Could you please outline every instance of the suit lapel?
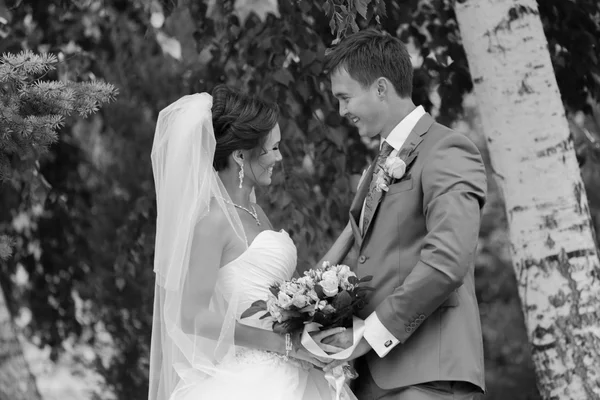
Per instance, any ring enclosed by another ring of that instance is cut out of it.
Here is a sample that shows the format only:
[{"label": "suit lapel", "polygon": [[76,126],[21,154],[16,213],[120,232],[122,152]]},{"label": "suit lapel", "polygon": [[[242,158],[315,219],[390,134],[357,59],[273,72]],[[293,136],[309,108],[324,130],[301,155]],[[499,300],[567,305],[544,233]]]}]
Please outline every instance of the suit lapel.
[{"label": "suit lapel", "polygon": [[[416,157],[414,153],[415,150],[422,141],[425,134],[434,122],[433,118],[427,113],[421,117],[399,150],[397,157],[400,158],[408,164],[413,162]],[[374,219],[375,214],[380,203],[385,196],[385,192],[383,192],[374,206],[373,217],[369,220],[367,226],[363,228],[364,235],[361,235],[361,245]],[[372,178],[372,171],[371,173],[371,179],[369,179],[369,185]],[[367,191],[369,186],[367,184]]]}]

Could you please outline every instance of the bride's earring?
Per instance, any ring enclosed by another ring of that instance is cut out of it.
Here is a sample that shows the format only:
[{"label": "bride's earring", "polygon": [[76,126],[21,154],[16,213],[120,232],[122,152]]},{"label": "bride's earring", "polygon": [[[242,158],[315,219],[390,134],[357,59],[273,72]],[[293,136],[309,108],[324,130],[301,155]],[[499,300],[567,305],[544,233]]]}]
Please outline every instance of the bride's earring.
[{"label": "bride's earring", "polygon": [[243,188],[242,187],[244,176],[243,163],[241,166],[240,164],[239,179],[239,188]]}]

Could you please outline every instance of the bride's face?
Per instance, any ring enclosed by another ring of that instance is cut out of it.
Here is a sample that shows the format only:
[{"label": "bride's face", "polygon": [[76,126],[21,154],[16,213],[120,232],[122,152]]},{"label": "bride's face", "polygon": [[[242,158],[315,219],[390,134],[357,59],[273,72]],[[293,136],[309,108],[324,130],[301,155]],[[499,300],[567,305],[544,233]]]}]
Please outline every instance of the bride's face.
[{"label": "bride's face", "polygon": [[244,173],[247,181],[254,186],[267,186],[271,184],[273,169],[276,163],[280,162],[282,158],[279,148],[281,137],[279,125],[277,124],[270,133],[263,145],[262,148],[258,149],[257,156],[252,157],[250,162],[244,164]]}]

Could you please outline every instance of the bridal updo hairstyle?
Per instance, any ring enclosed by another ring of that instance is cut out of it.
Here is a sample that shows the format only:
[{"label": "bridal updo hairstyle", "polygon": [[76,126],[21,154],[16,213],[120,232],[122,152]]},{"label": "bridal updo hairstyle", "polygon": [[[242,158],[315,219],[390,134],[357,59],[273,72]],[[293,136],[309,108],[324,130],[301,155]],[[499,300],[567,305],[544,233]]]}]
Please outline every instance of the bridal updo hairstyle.
[{"label": "bridal updo hairstyle", "polygon": [[252,150],[252,157],[258,157],[265,151],[263,145],[270,133],[279,121],[279,109],[277,105],[243,93],[225,85],[219,85],[213,89],[212,121],[216,140],[216,147],[213,164],[216,171],[220,171],[228,167],[229,155],[238,150]]}]

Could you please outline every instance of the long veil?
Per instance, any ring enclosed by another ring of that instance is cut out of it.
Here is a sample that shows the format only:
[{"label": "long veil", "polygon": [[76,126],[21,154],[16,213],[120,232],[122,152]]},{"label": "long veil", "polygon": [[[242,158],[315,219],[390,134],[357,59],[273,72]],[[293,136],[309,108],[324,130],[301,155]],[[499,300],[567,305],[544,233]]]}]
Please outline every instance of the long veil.
[{"label": "long veil", "polygon": [[[222,183],[213,167],[213,161],[216,143],[212,123],[212,97],[206,93],[184,96],[161,111],[158,118],[151,156],[156,191],[157,217],[154,268],[156,279],[149,379],[149,400],[168,400],[174,392],[190,382],[216,373],[220,362],[235,353],[234,333],[237,304],[236,295],[225,298],[216,287],[219,268],[218,262],[211,262],[201,257],[192,257],[194,233],[202,230],[207,216],[213,213],[221,213],[226,217],[233,232],[246,247],[247,243],[241,222]],[[186,281],[191,268],[203,278],[193,282],[195,292],[200,300],[190,305],[186,300]],[[192,306],[196,317],[191,325],[182,319],[183,308]],[[208,315],[218,328],[216,334],[207,334],[203,326]]]}]

